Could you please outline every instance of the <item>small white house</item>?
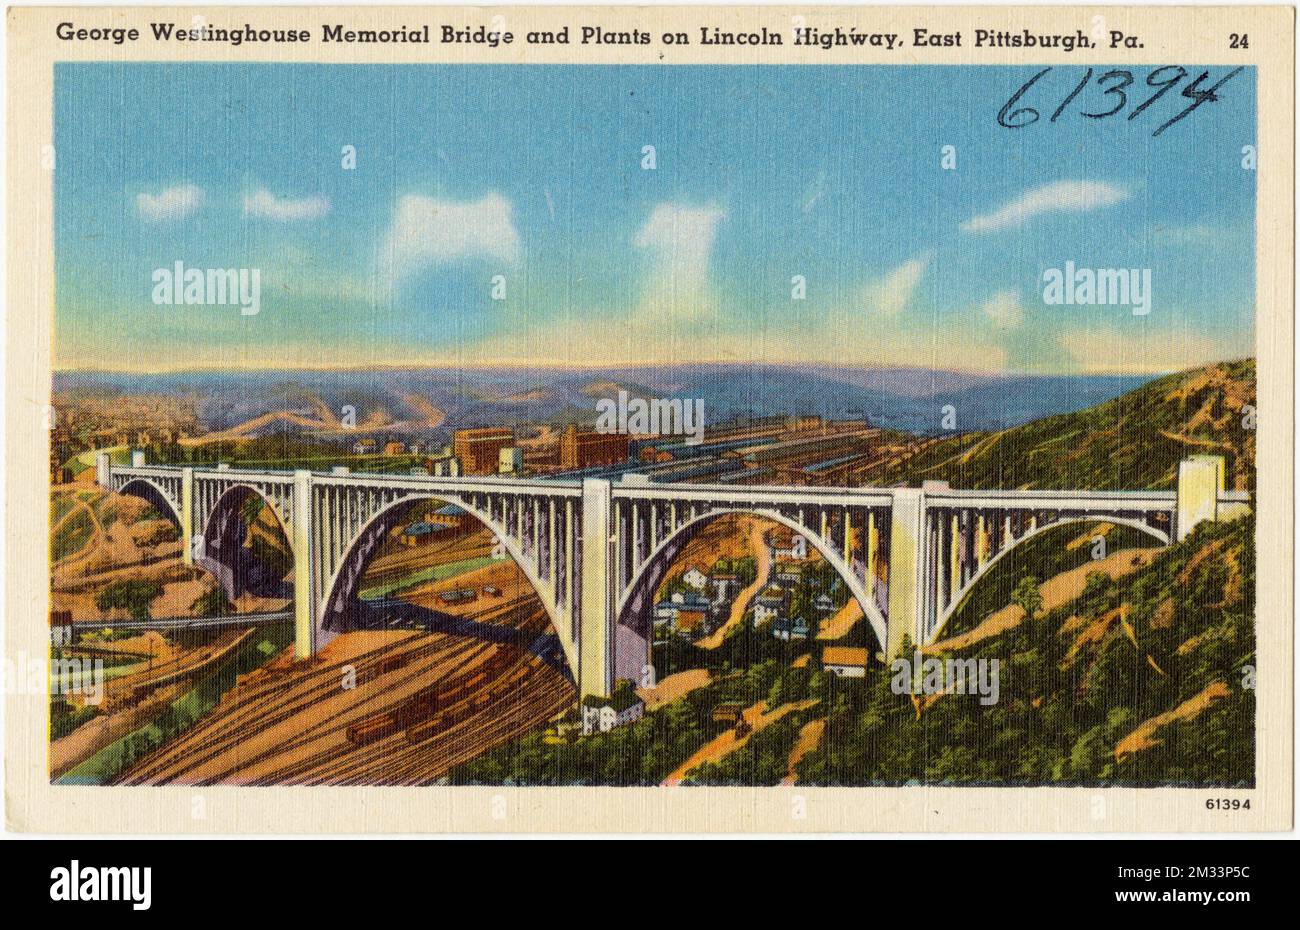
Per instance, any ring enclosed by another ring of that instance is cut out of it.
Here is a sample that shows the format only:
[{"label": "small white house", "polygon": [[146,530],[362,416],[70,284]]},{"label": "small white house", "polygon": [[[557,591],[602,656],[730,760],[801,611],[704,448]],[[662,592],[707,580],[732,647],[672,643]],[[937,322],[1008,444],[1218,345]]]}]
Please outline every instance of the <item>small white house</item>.
[{"label": "small white house", "polygon": [[788,593],[774,587],[769,587],[763,591],[754,603],[753,612],[753,623],[756,627],[769,620],[774,621],[785,614],[788,601]]},{"label": "small white house", "polygon": [[822,664],[825,671],[839,677],[852,678],[865,678],[868,655],[868,649],[861,647],[827,646],[823,651]]},{"label": "small white house", "polygon": [[780,562],[775,565],[772,573],[776,583],[784,587],[792,588],[798,585],[802,577],[802,571],[798,563],[786,560]]},{"label": "small white house", "polygon": [[584,703],[582,710],[583,714],[582,729],[583,735],[608,732],[616,727],[627,725],[644,716],[645,705],[638,697],[631,701],[621,700],[617,696],[600,702],[589,698],[590,703]]},{"label": "small white house", "polygon": [[691,566],[682,577],[685,583],[697,591],[701,591],[708,585],[709,578],[695,566]]},{"label": "small white house", "polygon": [[717,573],[709,579],[714,588],[714,599],[716,603],[723,603],[730,600],[731,591],[738,589],[738,578],[735,574]]},{"label": "small white house", "polygon": [[800,535],[791,531],[782,528],[769,532],[767,538],[768,548],[773,560],[789,560],[802,561],[808,557],[806,540]]},{"label": "small white house", "polygon": [[803,640],[808,638],[810,631],[809,625],[801,618],[792,618],[779,617],[774,621],[772,635],[776,638],[783,641]]}]

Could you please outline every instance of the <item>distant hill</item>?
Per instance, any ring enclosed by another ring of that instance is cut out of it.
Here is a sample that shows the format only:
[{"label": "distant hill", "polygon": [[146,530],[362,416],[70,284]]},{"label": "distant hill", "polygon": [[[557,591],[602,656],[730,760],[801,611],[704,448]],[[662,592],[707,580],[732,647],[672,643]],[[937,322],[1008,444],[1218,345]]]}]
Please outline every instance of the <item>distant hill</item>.
[{"label": "distant hill", "polygon": [[605,368],[395,368],[324,371],[242,371],[139,374],[100,372],[58,372],[53,380],[56,396],[103,392],[186,396],[192,400],[200,426],[208,432],[230,431],[254,420],[257,435],[329,434],[350,406],[358,424],[374,424],[393,434],[428,437],[440,427],[443,442],[451,429],[495,425],[515,426],[594,422],[596,401],[625,389],[634,398],[670,397],[702,400],[706,423],[715,424],[737,418],[817,414],[829,419],[865,419],[882,428],[942,436],[941,410],[949,404],[961,412],[960,429],[992,431],[1105,401],[1148,381],[1144,376],[977,375],[934,369],[876,369],[829,366],[712,364]]},{"label": "distant hill", "polygon": [[[1176,482],[1178,461],[1190,454],[1207,453],[1225,456],[1229,489],[1254,489],[1255,435],[1246,407],[1256,404],[1255,362],[1245,360],[1211,365],[1163,377],[1114,398],[1082,410],[1047,417],[999,431],[965,433],[935,443],[909,461],[889,465],[869,477],[872,484],[918,483],[926,479],[946,480],[959,488],[1071,488],[1105,490],[1172,488]],[[957,429],[962,428],[963,408],[954,404]]]}]

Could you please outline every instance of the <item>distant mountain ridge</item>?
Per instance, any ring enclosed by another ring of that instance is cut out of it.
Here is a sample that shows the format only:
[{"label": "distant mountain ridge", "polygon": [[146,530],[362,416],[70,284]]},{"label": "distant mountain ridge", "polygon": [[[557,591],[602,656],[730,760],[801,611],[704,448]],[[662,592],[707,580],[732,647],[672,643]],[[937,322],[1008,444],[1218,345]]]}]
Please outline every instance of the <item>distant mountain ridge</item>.
[{"label": "distant mountain ridge", "polygon": [[1138,376],[1059,376],[981,375],[931,369],[876,369],[811,366],[695,364],[582,370],[503,368],[432,369],[363,369],[340,371],[247,371],[144,374],[62,371],[54,376],[54,390],[113,390],[194,396],[200,421],[208,431],[226,430],[265,414],[284,411],[320,419],[322,406],[341,416],[342,407],[353,406],[358,421],[394,423],[394,432],[421,431],[428,417],[411,405],[415,395],[445,414],[444,428],[568,421],[594,423],[595,405],[605,387],[613,397],[620,385],[636,396],[702,399],[707,424],[739,418],[813,413],[829,419],[862,418],[889,429],[929,435],[942,435],[945,406],[960,411],[960,430],[1000,430],[1041,417],[1077,410],[1110,399],[1149,380]]}]

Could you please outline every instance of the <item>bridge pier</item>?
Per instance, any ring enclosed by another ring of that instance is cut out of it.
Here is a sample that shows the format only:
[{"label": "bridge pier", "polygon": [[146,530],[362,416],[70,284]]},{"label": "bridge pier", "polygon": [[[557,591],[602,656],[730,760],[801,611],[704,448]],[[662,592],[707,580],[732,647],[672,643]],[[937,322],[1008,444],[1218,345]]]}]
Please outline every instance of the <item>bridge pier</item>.
[{"label": "bridge pier", "polygon": [[293,477],[291,513],[291,548],[293,553],[294,585],[295,658],[304,659],[314,654],[316,645],[317,595],[313,581],[313,569],[315,548],[313,544],[311,472],[297,469]]},{"label": "bridge pier", "polygon": [[1199,523],[1207,520],[1214,521],[1218,519],[1218,501],[1225,488],[1225,460],[1222,456],[1194,455],[1179,463],[1177,490],[1176,539],[1180,541],[1186,538]]},{"label": "bridge pier", "polygon": [[617,541],[612,520],[611,482],[603,479],[584,479],[582,483],[581,544],[581,583],[578,686],[581,698],[590,695],[607,696],[613,693],[613,642],[615,615],[613,574],[617,569]]},{"label": "bridge pier", "polygon": [[195,559],[194,508],[194,469],[190,467],[182,468],[180,516],[180,537],[182,541],[182,563],[187,566],[193,566]]},{"label": "bridge pier", "polygon": [[905,638],[910,637],[914,646],[922,644],[923,632],[919,627],[923,613],[922,596],[926,569],[925,520],[924,493],[922,489],[901,488],[894,489],[890,533],[887,637],[884,652],[888,660],[902,653]]}]

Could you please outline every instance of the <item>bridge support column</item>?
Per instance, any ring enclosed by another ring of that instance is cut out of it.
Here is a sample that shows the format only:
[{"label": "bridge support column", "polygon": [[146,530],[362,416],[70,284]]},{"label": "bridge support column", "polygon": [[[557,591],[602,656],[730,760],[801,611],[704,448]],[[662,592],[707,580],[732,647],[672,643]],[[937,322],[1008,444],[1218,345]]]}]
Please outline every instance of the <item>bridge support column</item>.
[{"label": "bridge support column", "polygon": [[864,587],[871,600],[875,604],[875,587],[879,542],[879,527],[877,522],[875,510],[868,509],[867,522],[867,558],[866,577],[864,581]]},{"label": "bridge support column", "polygon": [[1176,526],[1176,539],[1180,541],[1186,538],[1198,523],[1207,520],[1213,521],[1218,519],[1218,498],[1225,488],[1225,460],[1222,456],[1194,455],[1180,462],[1178,476]]},{"label": "bridge support column", "polygon": [[[575,613],[575,591],[576,583],[574,567],[576,534],[572,499],[566,499],[565,504],[564,540],[565,550],[564,562],[565,582],[565,605],[571,619]],[[580,637],[580,630],[572,629],[573,635]]]},{"label": "bridge support column", "polygon": [[191,567],[194,563],[194,554],[196,546],[194,535],[194,469],[190,467],[184,467],[181,473],[180,530],[180,535],[182,543],[182,563]]},{"label": "bridge support column", "polygon": [[302,659],[310,657],[315,652],[316,593],[313,581],[313,539],[311,487],[311,472],[297,469],[294,474],[292,497],[292,548],[294,572],[295,658]]},{"label": "bridge support column", "polygon": [[961,581],[960,575],[961,569],[961,528],[959,515],[954,511],[951,517],[949,550],[948,581],[946,592],[942,600],[942,605],[936,605],[938,609],[951,603],[960,587]]},{"label": "bridge support column", "polygon": [[106,452],[98,452],[96,455],[96,468],[97,482],[99,486],[106,489],[110,488],[111,483],[110,462],[110,455]]},{"label": "bridge support column", "polygon": [[556,521],[556,500],[552,496],[548,501],[547,542],[547,573],[553,594],[558,600],[559,592],[558,561],[556,551],[557,530]]},{"label": "bridge support column", "polygon": [[616,569],[615,547],[617,543],[612,520],[611,483],[603,479],[584,479],[582,486],[582,562],[578,684],[580,697],[594,695],[603,697],[612,694],[613,644],[614,629],[613,574]]},{"label": "bridge support column", "polygon": [[890,536],[886,660],[892,659],[902,652],[904,638],[910,636],[915,646],[923,645],[924,627],[922,616],[926,550],[924,492],[919,489],[900,488],[894,491]]}]

